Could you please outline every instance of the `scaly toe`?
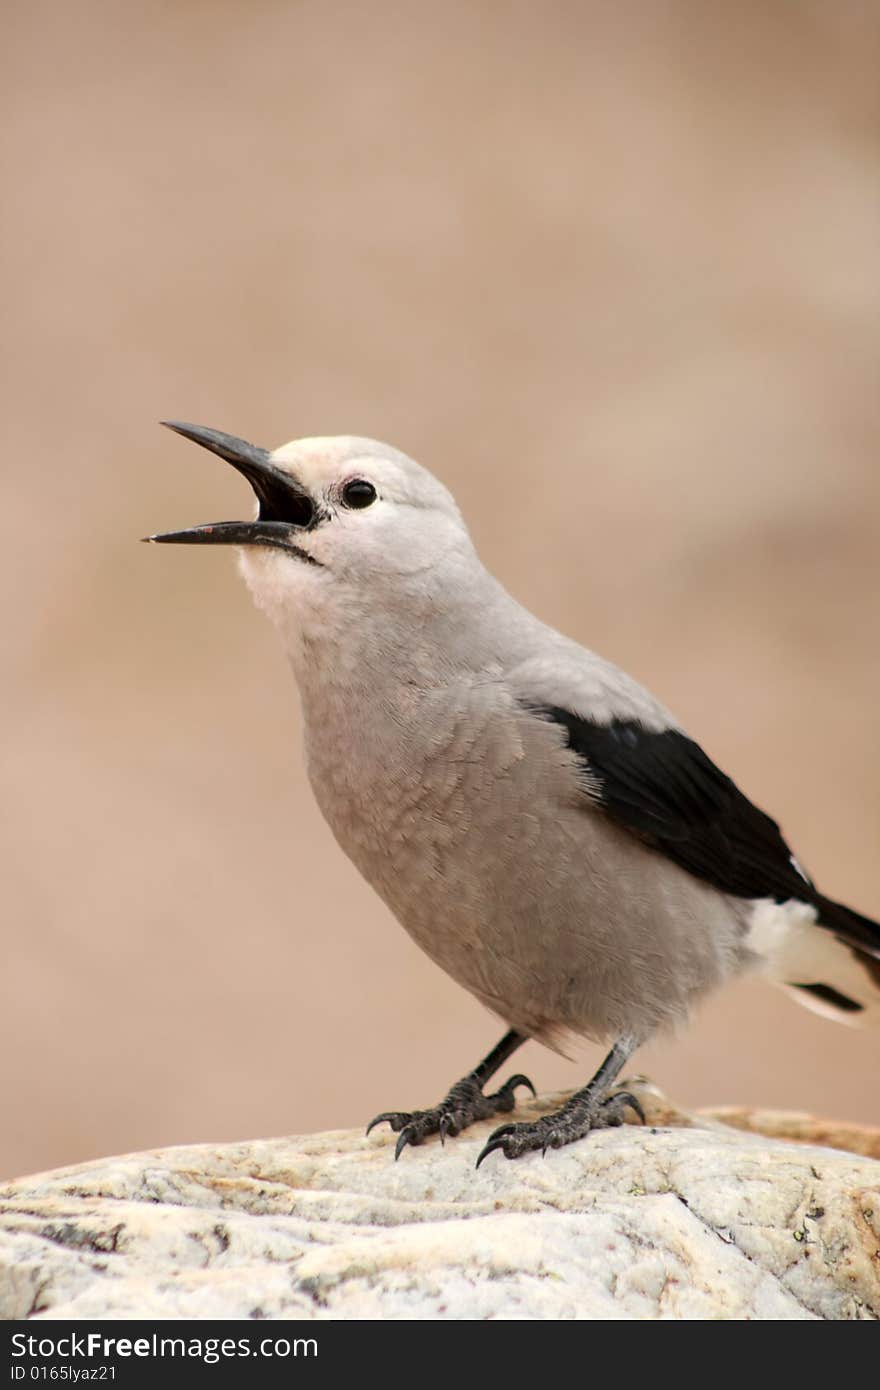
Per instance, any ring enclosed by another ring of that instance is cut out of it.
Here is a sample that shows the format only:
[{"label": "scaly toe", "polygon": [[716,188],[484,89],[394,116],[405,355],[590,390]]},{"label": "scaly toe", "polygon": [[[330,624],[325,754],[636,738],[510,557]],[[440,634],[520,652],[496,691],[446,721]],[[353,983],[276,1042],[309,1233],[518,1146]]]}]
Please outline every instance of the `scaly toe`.
[{"label": "scaly toe", "polygon": [[441,1143],[445,1143],[447,1137],[456,1137],[461,1131],[462,1126],[460,1121],[461,1119],[459,1112],[450,1111],[442,1114],[439,1124],[439,1132]]}]

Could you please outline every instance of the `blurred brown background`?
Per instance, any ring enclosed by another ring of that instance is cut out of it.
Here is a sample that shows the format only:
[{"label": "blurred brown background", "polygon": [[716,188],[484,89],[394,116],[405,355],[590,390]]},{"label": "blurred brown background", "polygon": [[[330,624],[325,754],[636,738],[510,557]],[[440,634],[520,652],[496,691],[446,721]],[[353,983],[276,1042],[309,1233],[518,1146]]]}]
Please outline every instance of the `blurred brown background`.
[{"label": "blurred brown background", "polygon": [[[758,802],[774,812],[825,890],[880,915],[878,316],[880,220],[879,10],[857,2],[443,4],[172,0],[134,5],[34,1],[6,12],[4,498],[3,939],[0,1175],[151,1145],[360,1124],[380,1108],[431,1103],[494,1042],[500,1027],[421,955],[339,854],[312,801],[301,767],[294,690],[272,630],[252,608],[228,554],[141,547],[144,533],[242,513],[250,494],[222,464],[156,427],[158,417],[193,419],[273,446],[295,435],[352,432],[387,438],[436,470],[457,494],[485,559],[523,602],[646,680]],[[755,1102],[880,1121],[877,1036],[833,1026],[751,982],[711,1001],[687,1036],[644,1052],[638,1063],[684,1103]],[[575,1066],[531,1045],[522,1062],[542,1087],[581,1082],[599,1055],[587,1050]]]}]

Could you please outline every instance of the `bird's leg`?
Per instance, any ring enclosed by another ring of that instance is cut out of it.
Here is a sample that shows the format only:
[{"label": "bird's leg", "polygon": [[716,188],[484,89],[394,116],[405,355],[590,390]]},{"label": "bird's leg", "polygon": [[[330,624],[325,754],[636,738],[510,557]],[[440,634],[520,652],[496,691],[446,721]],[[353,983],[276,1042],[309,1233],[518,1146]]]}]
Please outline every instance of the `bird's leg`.
[{"label": "bird's leg", "polygon": [[577,1092],[557,1111],[529,1123],[505,1124],[494,1131],[477,1159],[477,1168],[492,1151],[500,1149],[509,1160],[531,1151],[560,1147],[586,1136],[591,1130],[621,1125],[625,1109],[630,1108],[645,1122],[643,1110],[636,1097],[627,1091],[611,1092],[614,1081],[638,1044],[634,1038],[626,1036],[618,1039],[592,1079],[583,1089]]},{"label": "bird's leg", "polygon": [[515,1091],[518,1086],[526,1086],[535,1096],[535,1090],[530,1080],[521,1073],[510,1077],[498,1091],[490,1095],[483,1094],[483,1086],[527,1039],[525,1035],[510,1030],[476,1068],[452,1086],[446,1097],[435,1108],[413,1112],[384,1112],[373,1119],[367,1129],[367,1134],[378,1124],[388,1121],[392,1130],[399,1134],[395,1151],[396,1159],[407,1145],[419,1145],[428,1136],[439,1132],[442,1142],[448,1136],[455,1136],[475,1121],[513,1110],[515,1103]]}]

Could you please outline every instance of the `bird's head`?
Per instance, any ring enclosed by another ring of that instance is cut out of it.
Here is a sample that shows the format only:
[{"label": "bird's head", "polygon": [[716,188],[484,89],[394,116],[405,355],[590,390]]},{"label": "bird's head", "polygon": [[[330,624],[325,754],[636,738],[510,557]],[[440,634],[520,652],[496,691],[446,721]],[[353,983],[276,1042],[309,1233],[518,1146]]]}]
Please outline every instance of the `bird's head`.
[{"label": "bird's head", "polygon": [[458,508],[445,487],[426,470],[393,447],[368,439],[349,436],[301,439],[269,451],[214,429],[168,421],[168,427],[221,457],[249,480],[256,497],[256,515],[249,521],[225,521],[147,537],[151,542],[238,546],[242,570],[258,604],[284,626],[298,609],[326,603],[404,601],[407,594],[429,596],[439,571],[472,564],[473,550]]}]

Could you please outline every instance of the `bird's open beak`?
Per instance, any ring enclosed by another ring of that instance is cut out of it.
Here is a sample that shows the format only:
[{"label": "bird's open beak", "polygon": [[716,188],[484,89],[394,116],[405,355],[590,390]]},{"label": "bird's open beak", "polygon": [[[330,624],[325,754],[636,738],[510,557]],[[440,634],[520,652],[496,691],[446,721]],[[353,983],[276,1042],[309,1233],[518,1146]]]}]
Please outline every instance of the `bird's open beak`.
[{"label": "bird's open beak", "polygon": [[293,542],[293,533],[307,529],[315,522],[315,507],[308,493],[288,474],[271,463],[268,451],[231,435],[205,427],[165,420],[165,426],[208,449],[229,463],[250,481],[259,503],[259,515],[255,521],[224,521],[146,537],[148,541],[158,543],[265,545],[275,546],[303,554]]}]

